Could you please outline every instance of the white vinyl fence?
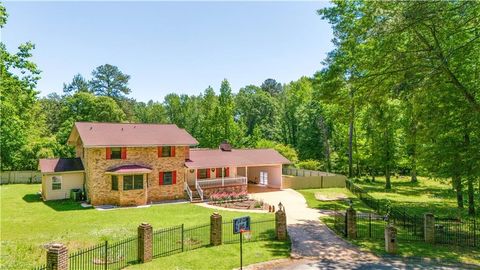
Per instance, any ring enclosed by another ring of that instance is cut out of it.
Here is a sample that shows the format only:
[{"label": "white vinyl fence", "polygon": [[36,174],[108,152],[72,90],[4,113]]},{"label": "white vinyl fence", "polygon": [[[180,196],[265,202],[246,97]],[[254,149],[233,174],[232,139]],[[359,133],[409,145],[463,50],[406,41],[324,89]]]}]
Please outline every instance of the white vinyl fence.
[{"label": "white vinyl fence", "polygon": [[8,184],[27,183],[27,184],[34,183],[41,183],[41,173],[37,171],[0,171],[0,184]]}]

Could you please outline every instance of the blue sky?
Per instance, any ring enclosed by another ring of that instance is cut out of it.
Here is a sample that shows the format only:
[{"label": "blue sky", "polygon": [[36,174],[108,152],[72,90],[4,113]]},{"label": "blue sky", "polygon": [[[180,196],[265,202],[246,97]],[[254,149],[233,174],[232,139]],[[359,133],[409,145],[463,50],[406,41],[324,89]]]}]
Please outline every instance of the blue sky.
[{"label": "blue sky", "polygon": [[62,83],[70,81],[77,72],[88,78],[95,67],[107,63],[116,65],[125,73],[131,75],[130,86],[133,92],[130,96],[142,101],[162,100],[165,95],[172,92],[191,94],[198,94],[211,84],[217,92],[222,79],[227,78],[230,82],[234,92],[248,84],[260,85],[266,78],[273,78],[284,84],[305,75],[309,76],[322,67],[322,61],[333,47],[331,43],[332,31],[329,25],[317,15],[316,10],[326,6],[327,2],[142,2],[6,2],[5,6],[10,17],[1,34],[2,40],[12,52],[21,42],[30,41],[36,44],[33,58],[43,72],[38,87],[42,96],[52,92],[62,92]]}]

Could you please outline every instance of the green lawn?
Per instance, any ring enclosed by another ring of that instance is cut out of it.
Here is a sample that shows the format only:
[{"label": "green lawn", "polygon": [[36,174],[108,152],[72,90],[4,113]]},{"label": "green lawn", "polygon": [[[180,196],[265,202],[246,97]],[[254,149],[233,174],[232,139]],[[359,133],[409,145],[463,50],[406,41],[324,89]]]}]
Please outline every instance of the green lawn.
[{"label": "green lawn", "polygon": [[[158,205],[146,208],[134,209],[119,209],[107,211],[101,211],[83,208],[77,203],[68,201],[42,202],[36,194],[40,189],[40,185],[18,185],[0,185],[1,205],[1,261],[2,269],[27,269],[38,263],[45,263],[45,250],[42,245],[53,242],[65,243],[71,251],[77,250],[107,240],[112,241],[122,239],[127,236],[135,235],[137,226],[142,222],[148,222],[156,229],[184,223],[187,226],[209,223],[209,217],[213,210],[187,203],[181,204]],[[267,242],[263,246],[259,244],[258,251],[262,254],[261,259],[267,260],[281,256],[272,251],[268,245],[273,243]],[[220,211],[225,221],[245,214],[236,212]],[[215,256],[216,252],[221,252],[221,247],[215,249],[207,248],[195,252],[200,253],[205,252],[204,256]],[[274,216],[271,214],[249,214],[252,220]],[[181,253],[182,258],[190,256]],[[171,260],[165,258],[161,260]]]},{"label": "green lawn", "polygon": [[[378,177],[375,183],[364,181],[357,181],[355,183],[368,191],[371,196],[378,199],[390,200],[391,205],[404,206],[407,212],[420,215],[426,212],[432,212],[438,216],[466,216],[466,211],[458,211],[456,208],[455,194],[451,191],[448,184],[425,178],[420,178],[418,184],[409,183],[407,176],[406,177],[392,178],[392,182],[393,190],[388,192],[384,191],[384,179]],[[420,242],[399,242],[398,251],[398,256],[413,257],[427,257],[433,260],[445,260],[454,262],[458,262],[480,264],[480,249],[469,248],[465,249],[453,246],[441,245],[431,245]],[[343,194],[352,200],[354,208],[358,211],[365,212],[372,212],[374,211],[360,201],[358,198],[345,188],[330,188],[326,189],[310,189],[298,190],[305,198],[309,207],[311,208],[331,210],[339,210],[347,208],[348,204],[343,201],[320,201],[315,198],[315,193],[320,193],[326,197]],[[374,239],[362,239],[351,241],[363,249],[368,250],[380,255],[384,255],[384,240]],[[329,217],[323,217],[322,220],[330,226],[333,224],[333,219]],[[383,231],[383,225],[376,228],[380,230],[376,233],[380,236]]]},{"label": "green lawn", "polygon": [[[464,194],[465,204],[465,209],[457,209],[456,196],[449,182],[421,177],[419,177],[418,183],[411,183],[409,177],[405,176],[399,177],[392,177],[392,191],[385,191],[385,179],[382,177],[378,177],[375,182],[362,180],[353,182],[357,185],[361,187],[369,193],[373,197],[381,200],[390,201],[392,206],[405,207],[407,211],[412,214],[419,215],[430,212],[437,216],[460,217],[467,217],[467,198]],[[477,199],[477,209],[480,209],[480,201]]]},{"label": "green lawn", "polygon": [[347,189],[345,188],[327,188],[323,189],[310,189],[296,190],[304,196],[307,202],[307,205],[311,208],[326,210],[344,210],[349,206],[348,202],[344,200],[326,201],[320,201],[315,198],[315,193],[319,193],[326,197],[334,197],[341,194],[345,195],[348,199],[352,201],[353,207],[359,211],[365,212],[369,212],[373,211]]},{"label": "green lawn", "polygon": [[[214,247],[197,249],[186,253],[181,253],[156,259],[149,263],[130,266],[126,269],[150,269],[154,270],[158,269],[167,270],[205,269],[228,270],[239,267],[240,260],[239,253],[239,243],[235,244],[230,244]],[[261,241],[255,242],[245,243],[243,247],[243,261],[244,265],[256,263],[269,260],[285,258],[289,256],[290,248],[290,242],[284,242],[272,241],[268,242]]]}]

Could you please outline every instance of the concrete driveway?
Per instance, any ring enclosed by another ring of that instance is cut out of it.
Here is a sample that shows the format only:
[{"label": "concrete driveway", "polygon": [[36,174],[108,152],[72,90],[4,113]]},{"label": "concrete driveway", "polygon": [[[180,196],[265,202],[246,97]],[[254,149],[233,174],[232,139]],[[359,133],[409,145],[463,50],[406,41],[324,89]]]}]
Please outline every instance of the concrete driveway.
[{"label": "concrete driveway", "polygon": [[298,260],[284,260],[280,262],[273,262],[250,266],[248,269],[293,269],[300,270],[323,269],[464,269],[468,268],[467,266],[447,265],[429,261],[419,260],[406,260],[402,258],[394,257],[389,258],[379,257],[369,252],[363,251],[338,236],[319,220],[322,215],[321,210],[307,208],[306,201],[302,195],[294,190],[290,189],[249,194],[251,198],[257,199],[278,207],[279,201],[284,205],[287,217],[287,228],[292,244],[292,248],[291,257]]}]

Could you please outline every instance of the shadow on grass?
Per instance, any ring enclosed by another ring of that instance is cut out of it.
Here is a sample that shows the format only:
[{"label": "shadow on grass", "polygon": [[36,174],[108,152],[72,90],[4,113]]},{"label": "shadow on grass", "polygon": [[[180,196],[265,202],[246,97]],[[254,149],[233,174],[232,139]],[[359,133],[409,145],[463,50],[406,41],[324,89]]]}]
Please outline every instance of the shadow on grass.
[{"label": "shadow on grass", "polygon": [[266,242],[265,246],[270,254],[273,256],[278,257],[282,256],[283,257],[288,257],[290,254],[290,249],[291,243],[289,239],[287,241],[283,241],[273,240]]},{"label": "shadow on grass", "polygon": [[84,210],[91,209],[82,207],[80,203],[78,202],[67,199],[61,200],[43,201],[40,196],[39,194],[27,194],[22,197],[22,198],[25,202],[30,203],[42,203],[56,211],[65,211]]}]

